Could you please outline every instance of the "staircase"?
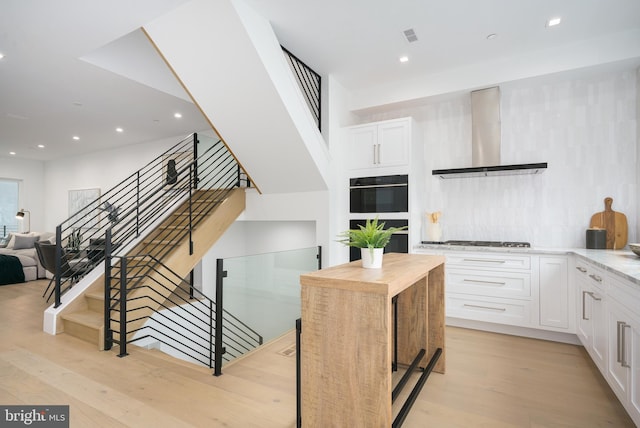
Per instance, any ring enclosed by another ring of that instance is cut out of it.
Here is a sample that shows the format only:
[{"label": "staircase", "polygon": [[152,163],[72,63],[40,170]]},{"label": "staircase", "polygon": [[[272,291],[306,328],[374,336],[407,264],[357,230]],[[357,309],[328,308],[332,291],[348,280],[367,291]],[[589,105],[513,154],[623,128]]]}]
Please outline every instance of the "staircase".
[{"label": "staircase", "polygon": [[[163,260],[163,264],[185,279],[195,266],[245,208],[245,200],[244,189],[239,188],[227,193],[217,190],[200,190],[195,196],[193,216],[202,221],[192,232],[193,254],[189,254],[190,241],[188,235],[180,238],[176,238],[176,230],[182,230],[179,224],[184,223],[188,213],[188,202],[184,202],[166,219],[133,249],[127,253],[127,256],[146,254]],[[79,299],[80,303],[73,308],[61,314],[62,326],[61,331],[95,344],[100,350],[104,350],[104,304],[105,300],[104,275],[99,277]],[[139,319],[128,325],[128,329],[140,328],[153,311],[158,309],[162,301],[146,309],[144,314],[138,312]],[[164,295],[168,292],[162,287],[153,287],[153,280],[146,285],[154,288],[156,293]],[[144,293],[150,293],[151,291],[138,289],[129,298],[134,299]],[[209,213],[204,214],[202,208],[215,203],[216,208]],[[119,323],[115,322],[110,327],[117,331]],[[149,303],[147,299],[145,306]]]},{"label": "staircase", "polygon": [[[99,350],[109,350],[113,345],[120,347],[120,356],[126,355],[127,344],[142,339],[152,339],[184,354],[189,358],[215,369],[215,374],[219,375],[226,344],[233,349],[239,344],[245,352],[262,344],[262,337],[230,314],[219,304],[193,287],[186,278],[214,244],[245,209],[245,188],[240,186],[245,182],[250,185],[246,174],[221,140],[202,142],[193,134],[105,193],[56,228],[56,255],[61,266],[63,257],[76,267],[85,268],[79,285],[68,275],[55,275],[55,308],[62,306],[56,313],[56,333],[67,333],[94,344]],[[83,291],[63,305],[62,296],[75,285]],[[242,326],[237,333],[230,334],[228,328],[233,324]],[[158,318],[168,319],[168,325],[163,324]],[[169,332],[156,329],[168,327]]]}]

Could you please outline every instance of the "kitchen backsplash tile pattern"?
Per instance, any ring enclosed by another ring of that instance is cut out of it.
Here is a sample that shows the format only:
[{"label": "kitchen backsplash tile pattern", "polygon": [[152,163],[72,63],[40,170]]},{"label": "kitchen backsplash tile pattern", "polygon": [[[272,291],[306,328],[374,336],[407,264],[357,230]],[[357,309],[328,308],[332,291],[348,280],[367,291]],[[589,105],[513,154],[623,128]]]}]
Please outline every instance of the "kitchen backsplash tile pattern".
[{"label": "kitchen backsplash tile pattern", "polygon": [[629,242],[636,242],[637,218],[637,110],[636,69],[562,74],[501,84],[502,164],[549,162],[548,170],[540,175],[531,175],[441,180],[429,174],[432,169],[471,166],[471,115],[469,94],[433,98],[409,108],[396,109],[361,117],[362,123],[413,115],[423,131],[424,159],[416,174],[423,174],[426,191],[420,203],[424,211],[442,211],[443,239],[459,239],[529,241],[533,246],[550,247],[585,247],[585,234],[591,215],[604,210],[603,199],[608,196],[614,198],[613,209],[626,214],[629,224]]}]

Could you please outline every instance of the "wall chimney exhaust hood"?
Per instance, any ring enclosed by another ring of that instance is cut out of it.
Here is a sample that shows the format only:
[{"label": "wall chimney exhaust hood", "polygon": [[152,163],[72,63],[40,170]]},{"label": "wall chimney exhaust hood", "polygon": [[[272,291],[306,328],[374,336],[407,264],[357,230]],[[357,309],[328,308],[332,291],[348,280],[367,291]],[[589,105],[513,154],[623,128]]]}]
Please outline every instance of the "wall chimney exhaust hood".
[{"label": "wall chimney exhaust hood", "polygon": [[547,163],[537,163],[502,165],[500,161],[501,132],[500,111],[500,87],[494,87],[471,92],[472,124],[472,167],[433,170],[432,175],[438,176],[443,179],[450,178],[479,177],[505,175],[538,174],[544,172],[547,167]]}]

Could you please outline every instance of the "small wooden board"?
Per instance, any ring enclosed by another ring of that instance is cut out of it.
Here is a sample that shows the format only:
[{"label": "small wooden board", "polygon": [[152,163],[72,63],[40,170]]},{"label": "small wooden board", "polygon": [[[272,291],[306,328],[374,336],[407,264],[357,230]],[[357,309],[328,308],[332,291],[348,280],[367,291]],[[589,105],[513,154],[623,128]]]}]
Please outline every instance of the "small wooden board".
[{"label": "small wooden board", "polygon": [[591,217],[590,228],[597,228],[606,229],[607,233],[606,244],[606,249],[620,249],[626,246],[628,234],[628,226],[626,217],[623,213],[612,211],[612,204],[613,200],[610,196],[604,199],[605,210],[602,212],[596,213]]}]

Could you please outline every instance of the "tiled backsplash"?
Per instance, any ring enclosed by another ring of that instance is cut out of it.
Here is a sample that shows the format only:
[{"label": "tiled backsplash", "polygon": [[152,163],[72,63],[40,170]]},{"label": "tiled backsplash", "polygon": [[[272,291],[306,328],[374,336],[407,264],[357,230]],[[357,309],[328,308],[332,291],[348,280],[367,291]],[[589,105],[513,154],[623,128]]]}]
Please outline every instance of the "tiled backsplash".
[{"label": "tiled backsplash", "polygon": [[430,175],[432,169],[471,166],[471,115],[469,94],[426,100],[424,104],[367,116],[362,123],[412,115],[421,127],[425,152],[422,171],[426,186],[422,208],[427,211],[442,211],[443,239],[461,239],[527,241],[535,246],[568,247],[585,247],[585,230],[592,214],[604,210],[604,197],[613,197],[613,210],[626,214],[629,225],[629,242],[636,242],[637,207],[636,160],[637,141],[636,130],[636,70],[630,69],[620,71],[568,73],[501,84],[502,146],[502,164],[546,162],[550,165],[542,175],[531,175],[441,180]]}]

